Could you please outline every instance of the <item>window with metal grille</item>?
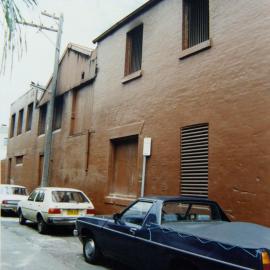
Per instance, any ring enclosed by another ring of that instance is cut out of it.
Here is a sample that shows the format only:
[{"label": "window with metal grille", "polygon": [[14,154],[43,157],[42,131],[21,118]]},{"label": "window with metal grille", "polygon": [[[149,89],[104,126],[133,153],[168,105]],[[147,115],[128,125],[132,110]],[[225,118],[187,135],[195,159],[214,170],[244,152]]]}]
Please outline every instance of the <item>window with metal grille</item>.
[{"label": "window with metal grille", "polygon": [[27,115],[26,122],[26,131],[30,131],[32,126],[33,110],[33,103],[32,103],[28,105]]},{"label": "window with metal grille", "polygon": [[85,116],[88,114],[89,110],[89,92],[87,88],[83,88],[79,89],[74,89],[72,92],[72,109],[71,118],[70,131],[70,135],[78,134],[84,132],[88,129],[88,124],[86,120],[85,122]]},{"label": "window with metal grille", "polygon": [[15,131],[15,129],[16,115],[17,114],[13,114],[11,118],[10,131],[10,137],[11,139],[14,135]]},{"label": "window with metal grille", "polygon": [[209,0],[183,0],[183,49],[187,49],[205,41],[209,40]]},{"label": "window with metal grille", "polygon": [[16,156],[15,158],[16,162],[16,166],[22,166],[23,164],[23,155],[19,155],[21,156]]},{"label": "window with metal grille", "polygon": [[45,132],[46,119],[47,111],[47,104],[45,104],[41,106],[39,112],[39,122],[38,135],[44,134]]},{"label": "window with metal grille", "polygon": [[127,33],[126,48],[125,70],[125,76],[126,76],[132,73],[141,69],[142,57],[142,51],[143,31],[143,25],[141,25]]},{"label": "window with metal grille", "polygon": [[193,196],[208,197],[208,124],[200,124],[196,125],[181,128],[181,194],[187,196]]},{"label": "window with metal grille", "polygon": [[55,99],[54,107],[53,124],[53,130],[56,130],[61,128],[62,122],[63,105],[64,99],[63,95],[59,96]]},{"label": "window with metal grille", "polygon": [[22,129],[24,117],[24,109],[21,109],[19,112],[18,122],[17,131],[17,135],[21,134],[22,133]]}]

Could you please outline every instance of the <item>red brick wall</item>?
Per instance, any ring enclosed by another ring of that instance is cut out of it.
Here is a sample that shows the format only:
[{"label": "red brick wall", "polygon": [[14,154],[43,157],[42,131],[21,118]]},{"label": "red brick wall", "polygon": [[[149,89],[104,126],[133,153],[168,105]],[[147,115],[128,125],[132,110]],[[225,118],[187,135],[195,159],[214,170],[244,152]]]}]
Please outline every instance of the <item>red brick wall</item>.
[{"label": "red brick wall", "polygon": [[5,164],[6,164],[5,160],[1,160],[0,163],[0,183],[5,184],[3,183],[7,183],[7,181],[5,171]]},{"label": "red brick wall", "polygon": [[[109,180],[111,148],[110,140],[136,134],[139,138],[138,147],[137,186],[136,192],[138,196],[141,182],[142,142],[144,137],[152,137],[152,154],[147,164],[146,195],[178,195],[180,188],[180,128],[191,124],[209,123],[209,197],[219,202],[226,211],[233,219],[256,222],[270,226],[270,188],[270,149],[269,145],[270,129],[270,86],[269,71],[270,55],[269,16],[270,2],[266,0],[257,1],[249,0],[228,1],[210,0],[210,32],[212,48],[179,61],[181,46],[181,0],[164,0],[147,12],[127,24],[98,44],[98,74],[94,84],[86,87],[87,93],[84,97],[85,111],[83,115],[85,123],[84,132],[70,136],[70,125],[72,113],[72,93],[66,93],[62,129],[54,134],[54,147],[52,161],[51,185],[75,187],[83,189],[93,200],[98,213],[105,213],[117,211],[131,200],[128,196],[110,197]],[[33,132],[18,137],[10,141],[8,152],[9,157],[25,150],[28,156],[22,170],[14,169],[15,182],[25,184],[30,189],[36,187],[38,180],[38,159],[42,149],[44,137],[37,137],[37,115],[34,122]],[[144,24],[142,67],[142,77],[124,84],[120,83],[124,75],[126,33],[140,23]],[[21,106],[14,105],[12,110],[19,110]]]}]

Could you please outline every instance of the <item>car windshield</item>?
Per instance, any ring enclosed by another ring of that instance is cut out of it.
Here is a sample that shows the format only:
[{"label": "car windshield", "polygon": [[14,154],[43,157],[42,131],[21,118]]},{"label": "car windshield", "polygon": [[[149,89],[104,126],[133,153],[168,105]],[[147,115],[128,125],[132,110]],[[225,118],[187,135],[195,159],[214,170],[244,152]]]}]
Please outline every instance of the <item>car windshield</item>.
[{"label": "car windshield", "polygon": [[205,222],[221,220],[221,218],[218,210],[216,206],[215,205],[195,203],[175,202],[168,202],[170,203],[165,203],[162,209],[162,216],[161,221],[162,223],[175,222]]},{"label": "car windshield", "polygon": [[52,198],[53,202],[64,203],[87,203],[89,202],[87,198],[85,197],[83,193],[76,191],[52,191]]},{"label": "car windshield", "polygon": [[0,187],[0,194],[9,195],[26,195],[24,196],[28,195],[27,189],[22,187]]}]

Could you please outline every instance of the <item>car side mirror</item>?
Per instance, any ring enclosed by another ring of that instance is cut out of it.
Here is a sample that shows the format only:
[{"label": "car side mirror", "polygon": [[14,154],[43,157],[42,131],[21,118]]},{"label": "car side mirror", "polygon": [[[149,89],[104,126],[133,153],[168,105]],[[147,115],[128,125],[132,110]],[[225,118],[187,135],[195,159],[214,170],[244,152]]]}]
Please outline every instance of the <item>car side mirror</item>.
[{"label": "car side mirror", "polygon": [[119,213],[117,213],[113,215],[113,218],[115,222],[119,221],[120,217],[121,219],[121,214]]},{"label": "car side mirror", "polygon": [[146,228],[149,228],[158,226],[157,223],[149,222],[151,223],[147,223],[146,226]]}]

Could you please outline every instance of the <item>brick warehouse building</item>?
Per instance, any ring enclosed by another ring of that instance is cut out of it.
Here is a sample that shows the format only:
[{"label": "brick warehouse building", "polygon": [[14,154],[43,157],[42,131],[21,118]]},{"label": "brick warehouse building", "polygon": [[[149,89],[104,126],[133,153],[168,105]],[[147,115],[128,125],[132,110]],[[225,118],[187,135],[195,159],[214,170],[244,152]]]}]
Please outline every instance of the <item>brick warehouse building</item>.
[{"label": "brick warehouse building", "polygon": [[[195,0],[151,0],[96,38],[97,48],[95,52],[70,45],[62,58],[58,83],[53,151],[50,185],[76,187],[84,190],[93,200],[99,214],[117,211],[139,196],[142,176],[142,149],[144,137],[152,137],[152,155],[147,161],[145,195],[175,195],[179,194],[205,196],[218,201],[232,219],[250,221],[270,226],[270,147],[269,143],[270,133],[270,82],[269,71],[270,55],[269,16],[270,2],[266,0],[257,1],[245,0]],[[8,147],[7,180],[26,185],[31,189],[39,185],[43,152],[44,122],[48,97],[46,92],[34,107],[31,131],[10,137]],[[29,106],[20,99],[11,108],[11,134],[22,118],[21,110]]]}]

